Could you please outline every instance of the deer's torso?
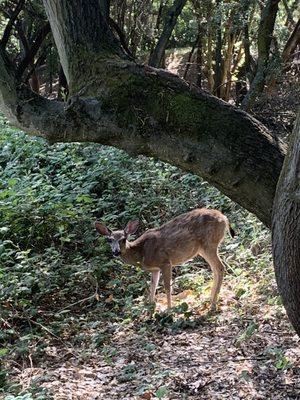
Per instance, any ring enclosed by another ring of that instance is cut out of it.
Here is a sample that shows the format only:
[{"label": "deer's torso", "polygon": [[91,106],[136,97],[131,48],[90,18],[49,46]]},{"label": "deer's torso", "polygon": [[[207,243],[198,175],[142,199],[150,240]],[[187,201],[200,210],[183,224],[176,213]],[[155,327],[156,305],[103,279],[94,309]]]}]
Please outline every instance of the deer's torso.
[{"label": "deer's torso", "polygon": [[206,252],[212,247],[216,248],[223,238],[228,222],[226,217],[220,212],[216,210],[203,209],[194,210],[179,216],[170,221],[159,228],[148,230],[136,240],[128,244],[128,251],[121,256],[125,262],[136,265],[140,265],[144,269],[152,271],[158,269],[167,264],[178,265]]}]

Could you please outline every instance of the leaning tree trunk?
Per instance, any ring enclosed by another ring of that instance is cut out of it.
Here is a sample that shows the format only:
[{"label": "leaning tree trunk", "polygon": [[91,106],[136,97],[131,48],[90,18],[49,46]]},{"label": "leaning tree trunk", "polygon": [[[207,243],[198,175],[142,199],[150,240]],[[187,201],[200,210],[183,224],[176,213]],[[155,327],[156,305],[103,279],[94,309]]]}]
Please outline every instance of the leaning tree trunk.
[{"label": "leaning tree trunk", "polygon": [[70,90],[68,102],[51,101],[37,95],[18,83],[4,53],[0,52],[0,106],[11,122],[29,133],[41,136],[52,142],[96,142],[121,148],[132,154],[142,154],[155,157],[201,176],[245,208],[255,213],[266,225],[270,225],[272,204],[278,178],[284,158],[284,148],[277,139],[273,138],[263,125],[246,113],[186,83],[177,76],[162,70],[136,64],[126,58],[101,15],[97,0],[43,0]]},{"label": "leaning tree trunk", "polygon": [[289,150],[285,160],[278,184],[274,204],[272,227],[273,239],[273,250],[276,278],[280,293],[289,318],[299,336],[300,334],[300,235],[300,182],[299,178],[300,174],[300,110],[299,110],[293,133],[290,142]]},{"label": "leaning tree trunk", "polygon": [[164,57],[165,51],[172,33],[175,26],[178,18],[181,13],[183,8],[185,5],[187,0],[175,0],[173,4],[169,10],[168,10],[164,25],[163,30],[159,39],[150,57],[148,64],[154,67],[161,67]]},{"label": "leaning tree trunk", "polygon": [[258,57],[256,73],[254,78],[251,84],[249,92],[245,98],[242,103],[242,108],[249,110],[253,106],[256,99],[263,91],[265,83],[266,76],[269,59],[270,47],[276,18],[278,9],[278,4],[280,0],[267,0],[267,3],[262,12],[261,18],[258,31]]},{"label": "leaning tree trunk", "polygon": [[286,43],[286,44],[282,53],[282,58],[284,63],[288,63],[286,62],[291,61],[290,59],[292,55],[295,51],[297,47],[300,43],[300,19],[299,19],[289,38]]}]

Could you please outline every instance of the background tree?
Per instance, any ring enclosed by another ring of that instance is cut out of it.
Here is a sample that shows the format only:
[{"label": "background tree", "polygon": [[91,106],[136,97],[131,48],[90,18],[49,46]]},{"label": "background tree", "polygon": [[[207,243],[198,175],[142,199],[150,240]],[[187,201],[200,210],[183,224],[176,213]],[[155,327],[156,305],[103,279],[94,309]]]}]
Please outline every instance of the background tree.
[{"label": "background tree", "polygon": [[166,18],[165,18],[163,30],[159,38],[157,43],[150,56],[148,64],[154,67],[162,67],[166,48],[168,44],[169,40],[178,18],[182,10],[186,3],[186,0],[175,0],[174,3],[167,12]]},{"label": "background tree", "polygon": [[261,18],[258,31],[258,57],[255,75],[250,87],[249,91],[247,95],[242,103],[243,108],[248,109],[252,107],[255,100],[259,94],[263,92],[268,66],[270,49],[276,17],[277,16],[278,6],[279,0],[268,0],[265,5],[262,11]]}]

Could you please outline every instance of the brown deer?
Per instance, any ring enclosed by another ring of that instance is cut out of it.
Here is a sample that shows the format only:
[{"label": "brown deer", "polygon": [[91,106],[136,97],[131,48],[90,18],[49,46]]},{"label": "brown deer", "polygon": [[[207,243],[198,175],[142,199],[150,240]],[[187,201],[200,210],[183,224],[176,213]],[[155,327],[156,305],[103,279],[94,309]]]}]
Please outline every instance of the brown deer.
[{"label": "brown deer", "polygon": [[171,298],[172,292],[172,266],[179,265],[193,258],[198,255],[202,256],[210,266],[213,272],[213,284],[211,292],[211,309],[215,311],[218,296],[221,286],[224,274],[224,266],[218,254],[218,248],[224,237],[226,231],[229,231],[233,238],[235,234],[229,223],[227,217],[217,210],[202,208],[190,211],[175,218],[158,228],[148,230],[134,241],[128,241],[128,236],[136,232],[139,224],[137,220],[128,222],[124,230],[120,230],[112,231],[100,222],[95,222],[95,227],[100,234],[106,236],[112,250],[113,256],[121,256],[122,260],[129,264],[142,267],[143,269],[152,273],[150,292],[150,301],[154,303],[155,295],[161,272],[163,276],[165,290],[167,295],[168,309],[172,306]]}]

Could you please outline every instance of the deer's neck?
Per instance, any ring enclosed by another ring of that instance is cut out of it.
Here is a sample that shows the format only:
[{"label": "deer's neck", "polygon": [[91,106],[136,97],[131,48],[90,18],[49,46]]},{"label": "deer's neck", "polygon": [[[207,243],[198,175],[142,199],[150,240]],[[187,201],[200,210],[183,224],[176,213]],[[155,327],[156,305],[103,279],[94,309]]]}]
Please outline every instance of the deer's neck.
[{"label": "deer's neck", "polygon": [[141,244],[134,241],[132,242],[126,241],[125,247],[121,250],[121,257],[124,262],[128,264],[135,265],[141,265],[142,263],[143,258],[141,248]]}]

